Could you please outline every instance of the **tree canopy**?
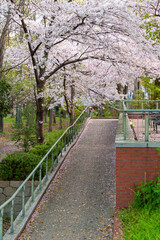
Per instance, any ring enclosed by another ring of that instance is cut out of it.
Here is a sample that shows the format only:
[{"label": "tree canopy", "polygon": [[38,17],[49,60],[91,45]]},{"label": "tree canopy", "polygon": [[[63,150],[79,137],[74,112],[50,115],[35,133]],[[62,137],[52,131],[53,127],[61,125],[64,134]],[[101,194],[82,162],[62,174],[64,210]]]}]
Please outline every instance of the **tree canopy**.
[{"label": "tree canopy", "polygon": [[135,79],[147,73],[153,78],[158,78],[160,73],[159,60],[159,0],[135,0],[131,1],[121,0],[102,0],[98,1],[94,0],[72,1],[63,0],[59,1],[47,0],[43,1],[31,0],[4,0],[1,4],[1,9],[4,13],[1,19],[2,24],[1,35],[9,12],[10,20],[8,42],[5,47],[3,68],[0,69],[1,73],[8,74],[16,69],[16,73],[15,80],[25,81],[24,86],[29,81],[29,88],[32,88],[31,95],[34,100],[35,98],[37,115],[37,142],[43,142],[43,115],[46,93],[49,98],[59,102],[66,100],[67,92],[71,91],[78,94],[74,94],[74,100],[82,102],[86,104],[90,102],[101,102],[120,98],[123,97],[116,92],[117,84],[127,85],[131,91],[134,87],[134,83]]}]

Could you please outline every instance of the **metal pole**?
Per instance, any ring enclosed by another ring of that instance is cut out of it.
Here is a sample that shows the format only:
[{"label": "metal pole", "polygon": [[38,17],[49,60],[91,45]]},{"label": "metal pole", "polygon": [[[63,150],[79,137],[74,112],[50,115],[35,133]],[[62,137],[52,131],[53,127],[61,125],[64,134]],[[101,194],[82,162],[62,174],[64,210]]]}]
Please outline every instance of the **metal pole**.
[{"label": "metal pole", "polygon": [[124,140],[126,140],[126,112],[123,112],[123,128],[124,136]]},{"label": "metal pole", "polygon": [[22,215],[24,218],[25,214],[25,184],[22,189]]},{"label": "metal pole", "polygon": [[14,209],[13,211],[14,204],[14,200],[12,200],[11,203],[11,228],[10,233],[12,234],[14,231],[13,223],[14,219],[13,214],[14,216]]},{"label": "metal pole", "polygon": [[66,140],[67,140],[66,137],[66,132],[65,134],[65,142],[64,149],[66,152],[66,143],[67,145]]},{"label": "metal pole", "polygon": [[149,115],[147,114],[145,114],[145,141],[148,142],[149,140]]},{"label": "metal pole", "polygon": [[48,181],[48,155],[46,158],[46,178]]},{"label": "metal pole", "polygon": [[61,158],[62,156],[62,137],[61,139]]},{"label": "metal pole", "polygon": [[52,171],[54,168],[54,162],[53,153],[53,149],[51,154],[52,162]]},{"label": "metal pole", "polygon": [[56,163],[58,163],[58,142],[56,145]]},{"label": "metal pole", "polygon": [[41,191],[42,184],[41,186],[42,173],[42,165],[40,165],[39,174],[39,188]]},{"label": "metal pole", "polygon": [[3,209],[1,210],[0,211],[0,240],[4,239],[3,238],[3,215],[4,209]]},{"label": "metal pole", "polygon": [[34,201],[34,173],[32,176],[32,183],[31,190],[32,202]]}]

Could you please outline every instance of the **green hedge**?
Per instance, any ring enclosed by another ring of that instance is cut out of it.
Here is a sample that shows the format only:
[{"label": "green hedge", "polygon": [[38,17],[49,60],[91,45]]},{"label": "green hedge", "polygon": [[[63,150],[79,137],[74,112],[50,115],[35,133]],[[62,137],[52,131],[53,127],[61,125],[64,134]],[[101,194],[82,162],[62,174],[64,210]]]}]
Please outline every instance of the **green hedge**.
[{"label": "green hedge", "polygon": [[[34,147],[28,152],[23,152],[13,153],[6,156],[8,157],[3,158],[1,162],[0,163],[0,179],[3,180],[25,180],[25,179],[33,170],[45,155],[58,139],[62,134],[65,130],[61,130],[61,131],[52,133],[47,135],[46,138],[46,143],[45,143],[41,145],[37,145]],[[50,169],[52,165],[51,152],[48,157],[48,169]],[[46,168],[46,164],[44,160],[44,162],[42,165],[42,178],[45,174]],[[53,152],[53,158],[55,162],[56,156],[56,147]],[[39,171],[37,170],[35,174],[35,179],[38,179],[39,175]],[[60,153],[61,149],[61,141],[58,146],[58,154]],[[63,148],[64,144],[65,138],[63,138],[62,145]],[[66,138],[67,142],[68,142],[68,134]]]},{"label": "green hedge", "polygon": [[[23,180],[29,175],[39,162],[41,159],[39,156],[32,153],[27,153],[19,152],[17,153],[13,153],[8,155],[7,157],[3,158],[1,162],[0,163],[0,178],[3,180]],[[45,171],[45,167],[43,164],[42,171],[42,175],[44,175]],[[36,174],[35,173],[35,178],[38,178],[38,170]]]}]

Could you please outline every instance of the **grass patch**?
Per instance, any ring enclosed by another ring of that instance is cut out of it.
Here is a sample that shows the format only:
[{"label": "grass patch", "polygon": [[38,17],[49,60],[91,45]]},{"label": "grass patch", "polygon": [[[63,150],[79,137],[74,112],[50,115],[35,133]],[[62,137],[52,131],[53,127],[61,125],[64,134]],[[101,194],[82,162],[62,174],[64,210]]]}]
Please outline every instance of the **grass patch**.
[{"label": "grass patch", "polygon": [[4,118],[4,123],[11,123],[15,122],[15,118]]},{"label": "grass patch", "polygon": [[134,193],[134,203],[126,209],[124,209],[120,212],[119,217],[122,223],[123,239],[128,240],[160,240],[160,172],[159,170],[159,174],[155,179],[148,182],[142,182],[139,186],[135,186]]},{"label": "grass patch", "polygon": [[4,131],[2,132],[0,132],[0,135],[7,135],[12,133],[5,131]]},{"label": "grass patch", "polygon": [[59,130],[50,132],[45,132],[44,134],[45,142],[49,142],[51,139],[55,139],[55,143],[61,135],[62,135],[65,130],[63,129],[60,130],[59,128]]},{"label": "grass patch", "polygon": [[123,239],[128,240],[160,240],[160,207],[157,207],[157,208],[150,211],[149,212],[148,208],[137,209],[130,206],[129,208],[125,209],[123,209],[119,215],[119,219],[121,220],[122,224],[123,235]]}]

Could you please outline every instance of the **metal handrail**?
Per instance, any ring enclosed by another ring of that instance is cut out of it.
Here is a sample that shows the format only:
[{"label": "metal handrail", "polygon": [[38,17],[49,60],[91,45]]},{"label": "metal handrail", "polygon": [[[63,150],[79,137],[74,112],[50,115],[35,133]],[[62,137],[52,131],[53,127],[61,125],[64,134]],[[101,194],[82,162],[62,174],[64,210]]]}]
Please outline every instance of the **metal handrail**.
[{"label": "metal handrail", "polygon": [[[143,109],[147,110],[143,107],[145,107],[145,104],[147,104],[147,108],[149,104],[155,104],[155,105],[154,109],[156,110],[160,109],[160,100],[146,100],[148,99],[142,100],[138,100],[124,99],[123,102],[125,103],[126,107],[129,111],[130,107],[129,103],[130,104],[133,104],[130,106],[134,107],[134,104],[139,104],[137,105],[141,104],[141,108],[139,105],[137,109]],[[151,106],[152,108],[153,110],[153,105]]]},{"label": "metal handrail", "polygon": [[[80,115],[72,125],[68,127],[65,131],[50,149],[29,175],[23,182],[12,196],[5,202],[0,206],[0,240],[3,240],[3,220],[4,208],[9,204],[11,204],[11,233],[14,233],[13,221],[14,215],[14,210],[13,206],[14,204],[14,200],[18,193],[22,190],[22,213],[24,217],[25,215],[25,206],[24,202],[25,194],[24,195],[25,189],[25,185],[32,177],[32,185],[31,189],[32,189],[31,193],[32,201],[34,201],[34,175],[37,169],[39,169],[40,170],[39,175],[39,187],[41,190],[41,186],[42,176],[41,177],[42,168],[42,164],[45,160],[46,162],[46,175],[42,178],[47,177],[45,178],[48,179],[48,173],[50,170],[51,169],[48,170],[48,157],[51,152],[52,154],[55,147],[57,152],[57,147],[60,141],[61,143],[61,157],[62,155],[62,140],[65,135],[65,143],[64,147],[66,151],[66,144],[67,146],[66,138],[67,132],[69,135],[69,143],[71,143],[71,139],[73,142],[73,135],[76,134],[75,126],[82,117],[82,125],[85,119],[85,113],[87,113],[86,117],[88,117],[88,115],[87,111],[89,108],[90,107],[86,107]],[[52,170],[53,168],[53,162],[54,164],[53,153],[52,155]],[[58,153],[57,155],[57,164],[58,162]],[[81,124],[80,129],[82,126]]]},{"label": "metal handrail", "polygon": [[[128,118],[127,120],[127,116],[130,116],[132,129],[136,132],[135,133],[139,135],[139,134],[142,135],[140,138],[138,136],[137,140],[140,141],[148,142],[151,141],[157,141],[157,137],[159,137],[155,135],[158,133],[157,129],[157,125],[159,125],[159,119],[157,123],[156,121],[155,117],[157,116],[157,119],[160,117],[160,110],[158,109],[125,109],[127,110],[123,110],[123,132],[124,140],[128,140],[130,139],[126,139],[127,133],[127,127],[126,129]],[[154,124],[155,125],[151,126],[152,119]],[[134,124],[136,124],[135,131],[134,128]],[[144,135],[144,140],[143,138],[143,133]],[[153,130],[154,128],[154,132]],[[150,136],[150,140],[149,138]]]},{"label": "metal handrail", "polygon": [[158,112],[159,114],[160,110],[160,109],[126,109],[122,111],[127,112],[134,112],[147,113],[157,113]]}]

